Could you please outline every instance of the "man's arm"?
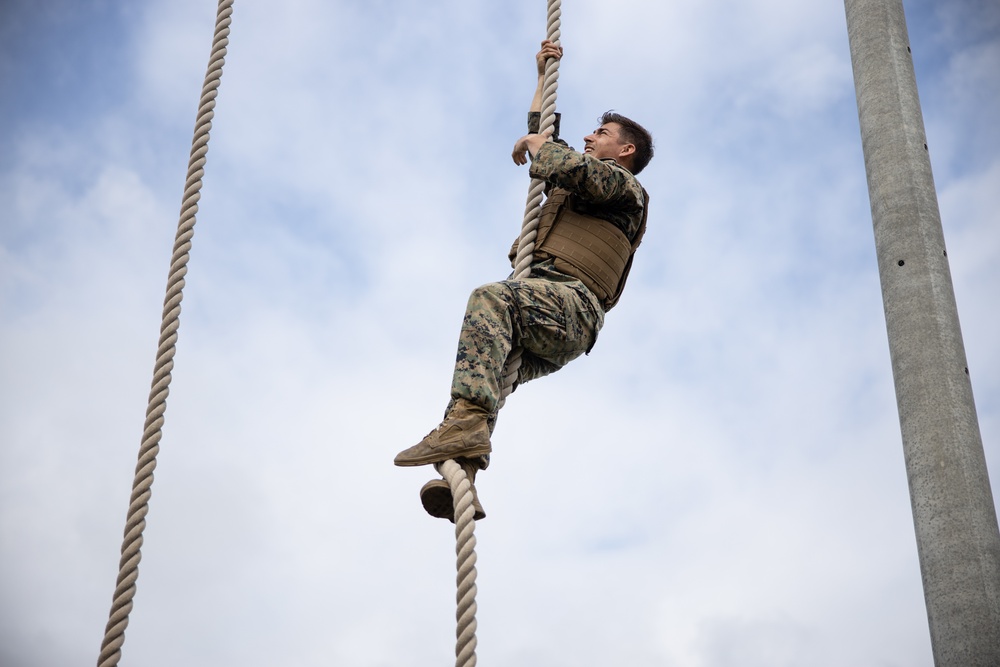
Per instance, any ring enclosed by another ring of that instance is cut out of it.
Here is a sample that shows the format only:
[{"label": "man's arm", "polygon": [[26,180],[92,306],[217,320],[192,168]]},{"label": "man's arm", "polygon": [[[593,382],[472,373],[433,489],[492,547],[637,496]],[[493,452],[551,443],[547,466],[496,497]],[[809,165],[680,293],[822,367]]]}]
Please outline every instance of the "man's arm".
[{"label": "man's arm", "polygon": [[544,76],[547,61],[551,58],[558,60],[562,58],[563,52],[562,47],[556,45],[548,39],[541,43],[541,49],[536,56],[536,64],[538,77],[536,90],[529,111],[532,112],[540,112],[542,103]]},{"label": "man's arm", "polygon": [[551,129],[544,134],[528,134],[518,140],[514,147],[512,154],[513,161],[519,166],[529,163],[528,154],[533,161],[535,156],[543,144],[548,141],[551,135]]},{"label": "man's arm", "polygon": [[[542,104],[545,68],[549,59],[561,59],[564,50],[549,40],[544,40],[541,44],[541,49],[536,55],[537,85],[529,110],[529,132],[537,130],[537,126],[531,127],[531,115],[540,113]],[[545,134],[530,133],[517,141],[512,153],[513,162],[518,165],[528,164],[528,153],[533,158],[539,147],[554,135],[551,129]]]}]

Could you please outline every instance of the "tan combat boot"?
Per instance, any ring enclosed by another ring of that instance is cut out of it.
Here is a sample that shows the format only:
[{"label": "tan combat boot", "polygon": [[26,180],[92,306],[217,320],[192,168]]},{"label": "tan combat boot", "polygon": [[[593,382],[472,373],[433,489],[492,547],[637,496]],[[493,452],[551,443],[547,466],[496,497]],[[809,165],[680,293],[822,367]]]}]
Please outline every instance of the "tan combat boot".
[{"label": "tan combat boot", "polygon": [[[420,490],[420,499],[425,510],[432,516],[439,518],[446,518],[455,523],[454,501],[450,486],[446,480],[440,479],[428,481]],[[479,500],[474,482],[479,465],[465,458],[461,458],[456,461],[461,465],[470,481],[473,496],[472,505],[474,512],[474,520],[478,521],[484,519],[486,514]]]},{"label": "tan combat boot", "polygon": [[416,466],[436,463],[461,457],[474,458],[491,453],[490,433],[487,421],[489,416],[487,410],[465,399],[457,399],[449,413],[441,424],[416,445],[399,453],[393,462],[398,466]]}]

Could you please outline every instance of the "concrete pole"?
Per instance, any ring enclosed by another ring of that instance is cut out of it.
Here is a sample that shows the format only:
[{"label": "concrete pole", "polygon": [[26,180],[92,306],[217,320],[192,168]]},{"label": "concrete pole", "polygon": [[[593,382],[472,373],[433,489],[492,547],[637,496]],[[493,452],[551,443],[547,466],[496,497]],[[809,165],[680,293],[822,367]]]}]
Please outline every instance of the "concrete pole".
[{"label": "concrete pole", "polygon": [[973,397],[931,169],[902,4],[902,0],[845,0],[845,6],[884,306],[921,571],[935,664],[939,667],[1000,667],[1000,536]]}]

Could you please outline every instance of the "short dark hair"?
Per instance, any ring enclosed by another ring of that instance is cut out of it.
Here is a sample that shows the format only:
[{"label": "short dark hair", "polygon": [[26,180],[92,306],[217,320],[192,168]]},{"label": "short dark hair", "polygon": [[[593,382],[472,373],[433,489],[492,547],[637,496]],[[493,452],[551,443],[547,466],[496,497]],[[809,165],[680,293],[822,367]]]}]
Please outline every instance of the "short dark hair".
[{"label": "short dark hair", "polygon": [[633,174],[639,174],[648,164],[653,157],[654,149],[653,140],[651,134],[639,124],[624,116],[613,111],[606,111],[600,119],[601,124],[616,123],[621,127],[620,136],[624,142],[633,144],[637,149],[631,157],[631,170]]}]

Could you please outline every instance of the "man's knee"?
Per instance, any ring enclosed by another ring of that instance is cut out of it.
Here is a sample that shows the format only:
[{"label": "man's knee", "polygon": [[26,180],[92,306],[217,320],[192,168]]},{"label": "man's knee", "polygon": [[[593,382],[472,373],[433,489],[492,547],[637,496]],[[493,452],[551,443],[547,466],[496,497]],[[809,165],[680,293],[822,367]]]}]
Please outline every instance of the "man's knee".
[{"label": "man's knee", "polygon": [[470,311],[485,308],[494,311],[504,310],[508,309],[512,306],[514,297],[512,290],[504,284],[499,282],[494,282],[483,285],[474,289],[470,296],[468,310]]}]

